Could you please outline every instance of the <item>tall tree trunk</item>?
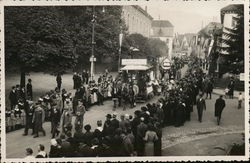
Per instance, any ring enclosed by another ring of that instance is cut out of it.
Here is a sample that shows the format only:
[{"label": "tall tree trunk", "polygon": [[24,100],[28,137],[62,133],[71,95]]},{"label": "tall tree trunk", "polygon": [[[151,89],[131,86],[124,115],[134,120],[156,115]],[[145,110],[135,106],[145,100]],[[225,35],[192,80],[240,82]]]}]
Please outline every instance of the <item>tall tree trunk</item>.
[{"label": "tall tree trunk", "polygon": [[22,87],[25,87],[25,83],[26,79],[24,78],[26,78],[26,74],[24,70],[21,70],[20,86]]}]

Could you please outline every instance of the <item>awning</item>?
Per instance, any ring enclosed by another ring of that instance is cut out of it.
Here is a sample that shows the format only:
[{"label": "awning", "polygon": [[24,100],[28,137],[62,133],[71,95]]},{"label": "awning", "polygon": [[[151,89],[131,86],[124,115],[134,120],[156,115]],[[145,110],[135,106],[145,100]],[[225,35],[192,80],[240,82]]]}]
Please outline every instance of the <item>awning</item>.
[{"label": "awning", "polygon": [[120,69],[123,70],[147,70],[151,68],[150,66],[144,65],[127,65],[122,68]]}]

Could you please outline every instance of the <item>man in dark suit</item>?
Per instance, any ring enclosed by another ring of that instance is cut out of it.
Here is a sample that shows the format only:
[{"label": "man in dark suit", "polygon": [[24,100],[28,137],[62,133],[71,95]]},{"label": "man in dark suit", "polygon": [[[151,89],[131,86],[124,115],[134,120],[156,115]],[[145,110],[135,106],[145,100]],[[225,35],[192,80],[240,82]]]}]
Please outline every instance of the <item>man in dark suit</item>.
[{"label": "man in dark suit", "polygon": [[206,104],[204,98],[203,100],[203,96],[204,95],[200,94],[198,99],[196,103],[197,107],[198,117],[199,122],[201,123],[202,121],[203,110],[206,110]]},{"label": "man in dark suit", "polygon": [[60,91],[61,90],[62,78],[60,74],[61,73],[58,73],[56,79],[57,83],[57,87]]},{"label": "man in dark suit", "polygon": [[32,86],[31,82],[33,81],[30,79],[28,79],[28,82],[26,86],[26,91],[28,99],[33,100],[33,95]]},{"label": "man in dark suit", "polygon": [[11,91],[9,95],[10,105],[12,111],[17,103],[17,98],[16,89],[15,91],[16,87],[14,86],[13,86]]},{"label": "man in dark suit", "polygon": [[32,122],[33,120],[34,126],[34,135],[35,133],[34,138],[35,138],[39,136],[38,133],[39,131],[43,132],[44,137],[46,134],[44,128],[43,130],[43,125],[45,118],[45,112],[41,105],[42,99],[39,99],[38,103],[35,105],[37,105],[34,112],[33,118]]},{"label": "man in dark suit", "polygon": [[59,132],[58,128],[59,126],[61,116],[60,109],[58,107],[56,103],[52,103],[51,116],[51,124],[52,138],[56,137],[55,136],[56,133],[58,136]]},{"label": "man in dark suit", "polygon": [[216,100],[215,105],[215,117],[217,117],[217,124],[220,125],[221,116],[222,112],[226,105],[225,102],[225,100],[224,100],[222,95]]},{"label": "man in dark suit", "polygon": [[26,100],[24,103],[24,110],[26,115],[26,119],[25,130],[23,135],[26,136],[28,133],[28,131],[31,127],[32,131],[32,136],[34,133],[34,126],[32,122],[33,118],[34,110],[34,106],[32,101],[30,101]]}]

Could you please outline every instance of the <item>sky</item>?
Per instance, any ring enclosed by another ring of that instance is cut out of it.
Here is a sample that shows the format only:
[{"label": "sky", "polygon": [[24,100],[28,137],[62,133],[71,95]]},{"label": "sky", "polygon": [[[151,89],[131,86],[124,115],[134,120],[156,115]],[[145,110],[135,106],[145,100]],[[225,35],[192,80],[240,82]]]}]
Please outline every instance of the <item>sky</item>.
[{"label": "sky", "polygon": [[[197,33],[199,30],[210,22],[220,22],[220,9],[227,6],[231,2],[227,1],[223,1],[214,3],[209,2],[198,2],[192,3],[194,2],[176,3],[161,3],[147,4],[147,10],[150,15],[156,20],[168,20],[173,24],[175,33],[183,34],[186,33]],[[144,9],[145,9],[145,5],[139,5]]]}]

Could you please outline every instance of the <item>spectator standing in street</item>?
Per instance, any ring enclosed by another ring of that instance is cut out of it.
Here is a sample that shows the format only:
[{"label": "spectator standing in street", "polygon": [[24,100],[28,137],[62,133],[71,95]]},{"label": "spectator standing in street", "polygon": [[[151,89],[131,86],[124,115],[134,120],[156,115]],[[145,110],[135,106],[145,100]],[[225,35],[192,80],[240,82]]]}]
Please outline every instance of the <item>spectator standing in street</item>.
[{"label": "spectator standing in street", "polygon": [[225,104],[225,100],[224,100],[222,95],[216,100],[215,105],[215,117],[217,117],[217,124],[220,125],[221,115],[223,110],[226,105]]},{"label": "spectator standing in street", "polygon": [[75,125],[79,125],[81,129],[83,126],[84,115],[86,111],[86,110],[83,104],[83,101],[82,100],[78,100],[78,106],[76,108],[76,114]]},{"label": "spectator standing in street", "polygon": [[23,136],[26,136],[28,133],[28,131],[31,127],[32,131],[32,134],[34,134],[34,124],[32,122],[34,112],[34,108],[33,103],[34,102],[30,101],[27,100],[24,104],[24,108],[26,116],[26,119],[25,128]]},{"label": "spectator standing in street", "polygon": [[203,96],[204,95],[200,94],[198,99],[196,103],[197,107],[198,117],[199,122],[203,122],[202,121],[203,110],[206,110],[206,104],[204,98],[203,100]]},{"label": "spectator standing in street", "polygon": [[12,111],[15,107],[16,104],[17,106],[17,99],[16,88],[17,87],[13,86],[11,91],[9,95],[10,105]]},{"label": "spectator standing in street", "polygon": [[75,72],[73,76],[73,89],[76,89],[77,87],[77,73]]},{"label": "spectator standing in street", "polygon": [[238,102],[238,108],[239,110],[242,106],[243,96],[241,92],[239,93]]},{"label": "spectator standing in street", "polygon": [[206,88],[206,97],[207,99],[209,94],[209,99],[211,99],[211,94],[213,90],[213,84],[211,80],[208,80]]},{"label": "spectator standing in street", "polygon": [[45,130],[43,128],[43,123],[45,119],[45,112],[42,107],[41,105],[42,99],[40,99],[37,104],[36,108],[34,112],[33,118],[34,128],[34,138],[39,137],[38,133],[40,132],[38,131],[42,131],[44,136],[46,135]]},{"label": "spectator standing in street", "polygon": [[61,90],[62,78],[60,74],[61,73],[58,73],[56,79],[57,83],[57,87],[60,91]]},{"label": "spectator standing in street", "polygon": [[32,83],[31,84],[32,80],[30,79],[28,79],[28,84],[27,82],[26,88],[27,98],[31,100],[33,100],[33,96]]},{"label": "spectator standing in street", "polygon": [[143,139],[144,139],[145,143],[145,156],[154,156],[154,144],[158,139],[158,137],[155,131],[154,132],[154,128],[152,124],[150,124],[149,123],[148,128]]},{"label": "spectator standing in street", "polygon": [[234,85],[235,87],[234,81],[235,80],[231,79],[229,85],[228,84],[229,91],[228,95],[229,93],[229,98],[233,99],[234,95]]},{"label": "spectator standing in street", "polygon": [[82,73],[82,83],[85,84],[86,82],[86,70],[84,69]]},{"label": "spectator standing in street", "polygon": [[58,127],[59,127],[60,121],[60,114],[61,116],[60,110],[57,106],[56,103],[54,103],[52,104],[51,115],[51,124],[52,138],[56,137],[55,136],[56,133],[58,136],[59,132]]}]

